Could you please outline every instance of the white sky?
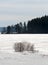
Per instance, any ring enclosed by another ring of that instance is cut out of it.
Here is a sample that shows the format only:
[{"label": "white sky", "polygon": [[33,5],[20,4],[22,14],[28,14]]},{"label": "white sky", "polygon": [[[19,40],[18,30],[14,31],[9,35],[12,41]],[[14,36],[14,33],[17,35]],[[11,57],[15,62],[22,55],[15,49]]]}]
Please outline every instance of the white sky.
[{"label": "white sky", "polygon": [[31,18],[40,17],[46,15],[48,15],[48,0],[0,0],[0,27],[9,25],[16,24],[18,22],[22,22],[27,21],[33,19]]}]

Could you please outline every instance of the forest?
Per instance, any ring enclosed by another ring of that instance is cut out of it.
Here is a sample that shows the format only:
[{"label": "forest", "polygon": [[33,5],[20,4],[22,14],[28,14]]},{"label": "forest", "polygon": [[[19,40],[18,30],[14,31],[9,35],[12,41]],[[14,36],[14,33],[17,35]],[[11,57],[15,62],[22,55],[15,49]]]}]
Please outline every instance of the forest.
[{"label": "forest", "polygon": [[35,18],[31,20],[28,20],[27,25],[25,21],[24,23],[21,22],[14,25],[11,25],[10,27],[10,25],[6,27],[6,30],[5,27],[3,32],[2,30],[2,34],[5,34],[3,33],[8,34],[43,34],[41,33],[45,34],[43,33],[48,33],[48,16],[45,15],[45,16]]}]

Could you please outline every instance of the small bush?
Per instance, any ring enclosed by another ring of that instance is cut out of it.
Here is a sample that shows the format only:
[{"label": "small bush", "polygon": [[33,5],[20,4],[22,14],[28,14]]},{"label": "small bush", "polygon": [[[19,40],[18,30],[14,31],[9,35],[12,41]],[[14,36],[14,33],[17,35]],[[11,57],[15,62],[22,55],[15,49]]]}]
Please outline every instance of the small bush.
[{"label": "small bush", "polygon": [[30,50],[31,51],[34,53],[35,49],[34,51],[34,45],[31,45]]},{"label": "small bush", "polygon": [[16,43],[14,44],[14,48],[15,52],[23,52],[24,50],[24,43],[23,45],[20,41],[20,43]]},{"label": "small bush", "polygon": [[20,43],[16,43],[15,42],[14,47],[15,52],[21,52],[26,51],[30,51],[34,52],[34,45],[30,44],[32,43],[22,42],[18,42]]}]

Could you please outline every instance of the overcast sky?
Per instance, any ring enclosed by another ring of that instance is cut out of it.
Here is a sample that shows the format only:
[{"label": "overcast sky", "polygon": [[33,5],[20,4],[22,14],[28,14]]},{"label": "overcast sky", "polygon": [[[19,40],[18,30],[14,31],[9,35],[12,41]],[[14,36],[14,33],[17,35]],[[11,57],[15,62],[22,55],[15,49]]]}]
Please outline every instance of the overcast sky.
[{"label": "overcast sky", "polygon": [[27,21],[33,19],[31,18],[40,17],[46,15],[48,15],[48,0],[0,0],[0,27],[10,25],[17,24],[15,23]]}]

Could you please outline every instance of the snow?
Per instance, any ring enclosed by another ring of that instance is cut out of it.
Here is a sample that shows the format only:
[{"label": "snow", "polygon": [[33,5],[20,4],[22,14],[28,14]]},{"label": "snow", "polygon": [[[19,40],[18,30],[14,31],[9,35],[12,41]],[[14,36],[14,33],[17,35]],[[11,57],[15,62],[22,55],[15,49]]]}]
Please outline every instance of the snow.
[{"label": "snow", "polygon": [[47,57],[40,56],[42,55],[36,54],[28,53],[25,55],[22,53],[10,53],[0,52],[0,65],[48,65],[48,57],[46,56]]},{"label": "snow", "polygon": [[[8,34],[10,35],[6,34],[0,34],[0,65],[48,65],[48,34]],[[35,48],[35,49],[39,51],[38,53],[34,53],[28,52],[26,51],[21,53],[19,52],[14,52],[13,46],[15,42],[16,43],[17,42],[29,42],[33,44],[34,44]]]}]

